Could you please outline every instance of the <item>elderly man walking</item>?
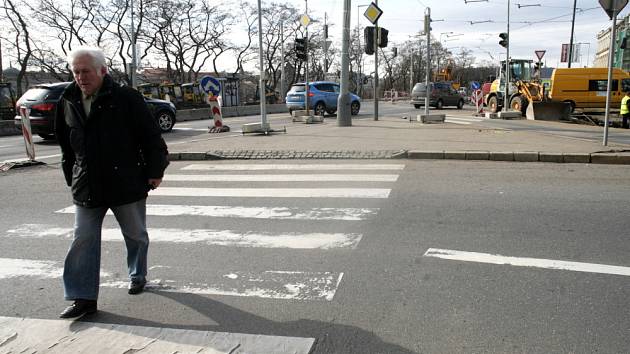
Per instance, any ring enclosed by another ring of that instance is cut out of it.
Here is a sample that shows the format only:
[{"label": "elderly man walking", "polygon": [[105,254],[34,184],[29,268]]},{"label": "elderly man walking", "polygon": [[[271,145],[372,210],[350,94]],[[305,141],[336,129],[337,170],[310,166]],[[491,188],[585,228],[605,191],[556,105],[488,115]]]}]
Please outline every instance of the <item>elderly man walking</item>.
[{"label": "elderly man walking", "polygon": [[71,188],[73,200],[76,207],[74,237],[65,259],[63,278],[65,300],[75,301],[60,314],[60,318],[73,318],[96,312],[99,289],[101,238],[102,225],[106,212],[111,209],[120,226],[127,250],[127,262],[130,281],[128,294],[138,294],[142,292],[146,283],[149,238],[146,228],[146,200],[149,190],[159,187],[167,164],[167,148],[156,122],[150,113],[142,96],[136,90],[116,84],[108,73],[104,53],[100,48],[80,47],[71,52],[67,58],[75,80],[65,90],[56,116],[56,133],[62,152],[62,168],[67,183]]}]

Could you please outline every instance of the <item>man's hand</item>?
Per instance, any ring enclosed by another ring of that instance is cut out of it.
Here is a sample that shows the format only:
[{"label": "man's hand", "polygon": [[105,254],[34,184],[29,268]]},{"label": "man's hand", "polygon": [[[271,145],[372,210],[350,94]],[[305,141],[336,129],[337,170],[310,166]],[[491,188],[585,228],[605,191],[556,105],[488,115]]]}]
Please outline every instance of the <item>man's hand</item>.
[{"label": "man's hand", "polygon": [[151,189],[155,189],[161,184],[162,180],[162,178],[150,178],[149,180],[148,178],[148,183],[151,188]]}]

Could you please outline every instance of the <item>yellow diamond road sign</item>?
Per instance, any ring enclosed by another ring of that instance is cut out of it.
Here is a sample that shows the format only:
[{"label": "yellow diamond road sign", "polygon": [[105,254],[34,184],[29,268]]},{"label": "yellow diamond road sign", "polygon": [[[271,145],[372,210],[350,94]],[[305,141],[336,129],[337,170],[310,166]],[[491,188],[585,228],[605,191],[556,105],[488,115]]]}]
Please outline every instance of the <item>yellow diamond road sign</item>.
[{"label": "yellow diamond road sign", "polygon": [[364,14],[365,17],[373,24],[375,24],[383,13],[383,12],[373,1],[367,8]]},{"label": "yellow diamond road sign", "polygon": [[308,15],[305,14],[300,17],[300,22],[303,27],[307,27],[310,23],[311,21]]}]

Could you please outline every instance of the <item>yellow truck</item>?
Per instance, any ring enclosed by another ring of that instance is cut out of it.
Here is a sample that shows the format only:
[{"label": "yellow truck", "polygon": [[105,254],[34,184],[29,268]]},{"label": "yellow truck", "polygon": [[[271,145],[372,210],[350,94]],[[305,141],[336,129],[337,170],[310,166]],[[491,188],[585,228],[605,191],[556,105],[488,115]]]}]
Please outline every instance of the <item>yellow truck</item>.
[{"label": "yellow truck", "polygon": [[[584,109],[601,108],[605,108],[606,104],[606,100],[608,77],[608,68],[559,68],[554,70],[551,79],[551,87],[548,94],[549,99],[553,101],[570,103],[572,110],[579,108]],[[630,75],[626,71],[615,68],[613,71],[613,78],[611,96],[611,108],[618,109],[625,91],[630,90]]]}]

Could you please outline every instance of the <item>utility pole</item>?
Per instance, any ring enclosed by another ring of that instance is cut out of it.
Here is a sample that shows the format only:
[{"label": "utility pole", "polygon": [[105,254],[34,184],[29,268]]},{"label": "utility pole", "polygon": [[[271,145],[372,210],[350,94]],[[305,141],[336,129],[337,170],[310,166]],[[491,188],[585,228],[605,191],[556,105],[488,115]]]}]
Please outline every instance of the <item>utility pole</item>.
[{"label": "utility pole", "polygon": [[267,131],[266,102],[266,88],[264,74],[264,64],[263,57],[264,53],[263,51],[262,28],[263,30],[262,23],[261,0],[258,0],[257,4],[258,6],[258,29],[259,51],[259,64],[260,68],[259,87],[260,112],[261,116],[261,129]]},{"label": "utility pole", "polygon": [[[305,35],[306,33],[305,48],[306,57],[305,64],[305,99],[306,117],[310,116],[309,109],[309,80],[308,82],[309,74],[308,70],[309,66],[309,55],[308,51],[309,47],[308,26],[305,26]],[[308,0],[305,0],[305,14],[308,18]]]},{"label": "utility pole", "polygon": [[351,6],[351,0],[344,0],[343,24],[342,43],[341,72],[341,76],[340,95],[338,96],[337,125],[341,127],[344,126],[352,126],[349,89],[349,65],[350,57],[349,53],[350,43],[350,28]]},{"label": "utility pole", "polygon": [[[374,38],[374,57],[375,67],[374,90],[374,120],[378,122],[378,88],[379,84],[378,65],[378,48],[379,39],[378,41],[379,33],[378,20],[373,24],[375,25]],[[375,5],[378,6],[378,0],[375,0]]]},{"label": "utility pole", "polygon": [[427,6],[425,13],[425,29],[427,40],[427,65],[425,83],[426,84],[425,89],[426,94],[425,101],[425,115],[428,116],[429,114],[429,104],[430,86],[431,64],[430,36],[431,26],[430,27],[431,19],[431,10]]},{"label": "utility pole", "polygon": [[508,37],[506,49],[506,56],[505,75],[506,79],[505,86],[504,109],[507,112],[509,109],[509,98],[510,76],[510,44],[511,40],[510,35],[510,0],[508,0],[507,19],[507,33]]},{"label": "utility pole", "polygon": [[572,23],[570,40],[569,51],[568,64],[568,68],[571,68],[571,63],[573,60],[573,52],[574,32],[575,20],[576,6],[577,0],[574,0],[573,8],[573,12]]},{"label": "utility pole", "polygon": [[284,13],[281,19],[280,25],[281,47],[281,96],[280,98],[283,103],[285,100],[286,91],[285,82],[285,54],[284,49],[285,45],[284,38],[284,26],[283,28],[284,20]]},{"label": "utility pole", "polygon": [[328,63],[327,57],[328,51],[328,47],[327,40],[328,36],[327,19],[327,14],[325,11],[324,26],[324,46],[323,44],[324,50],[324,63],[323,68],[324,76],[324,80],[326,80],[327,69]]},{"label": "utility pole", "polygon": [[0,40],[0,82],[4,81],[3,77],[3,73],[2,56],[2,51],[1,38]]},{"label": "utility pole", "polygon": [[410,98],[413,90],[414,82],[414,69],[413,64],[414,66],[413,59],[413,49],[411,49],[410,52],[410,85],[409,96]]},{"label": "utility pole", "polygon": [[137,87],[136,78],[136,66],[137,60],[135,31],[134,20],[134,0],[130,0],[131,14],[131,34],[132,54],[132,58],[130,66],[130,81],[131,87],[135,88]]}]

